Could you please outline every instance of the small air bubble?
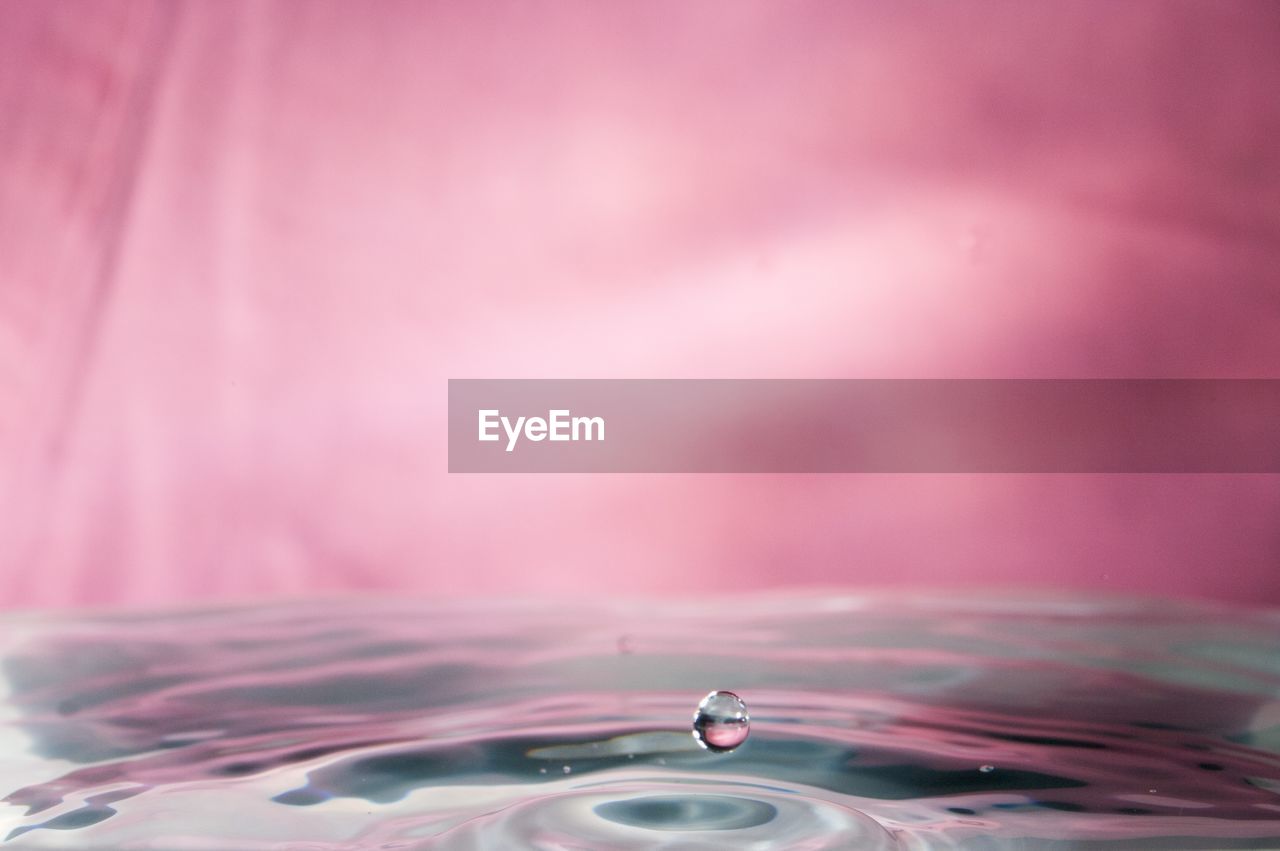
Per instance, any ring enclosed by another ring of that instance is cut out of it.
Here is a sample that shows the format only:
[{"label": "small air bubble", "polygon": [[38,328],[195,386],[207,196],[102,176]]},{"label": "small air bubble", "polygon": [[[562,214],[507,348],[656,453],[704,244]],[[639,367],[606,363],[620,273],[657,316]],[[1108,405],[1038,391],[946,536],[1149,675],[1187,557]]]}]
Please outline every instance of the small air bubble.
[{"label": "small air bubble", "polygon": [[983,773],[992,773],[995,769],[995,765],[985,764],[979,767],[979,771]]},{"label": "small air bubble", "polygon": [[563,773],[566,775],[570,774],[572,769],[569,765],[564,765],[562,768]]},{"label": "small air bubble", "polygon": [[749,737],[750,721],[746,705],[736,694],[726,691],[714,691],[707,695],[699,704],[693,720],[693,734],[696,741],[705,749],[719,753],[731,751],[743,743]]}]

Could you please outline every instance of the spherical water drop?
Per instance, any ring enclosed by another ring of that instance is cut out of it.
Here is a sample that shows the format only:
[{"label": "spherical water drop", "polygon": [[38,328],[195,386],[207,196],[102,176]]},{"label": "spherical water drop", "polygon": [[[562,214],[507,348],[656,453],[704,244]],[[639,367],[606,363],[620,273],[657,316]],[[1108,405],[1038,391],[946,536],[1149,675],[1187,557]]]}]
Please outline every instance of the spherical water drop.
[{"label": "spherical water drop", "polygon": [[693,720],[693,734],[696,741],[705,749],[719,753],[731,751],[743,743],[749,735],[750,721],[746,705],[736,694],[726,691],[714,691],[707,695],[699,704]]}]

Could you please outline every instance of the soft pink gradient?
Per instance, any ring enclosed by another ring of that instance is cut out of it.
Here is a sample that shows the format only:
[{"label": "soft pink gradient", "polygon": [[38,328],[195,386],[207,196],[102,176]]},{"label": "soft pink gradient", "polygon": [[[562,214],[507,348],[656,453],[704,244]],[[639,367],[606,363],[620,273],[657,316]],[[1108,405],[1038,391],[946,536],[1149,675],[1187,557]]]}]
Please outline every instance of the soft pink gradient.
[{"label": "soft pink gradient", "polygon": [[1280,479],[1268,476],[449,476],[445,471],[445,379],[462,377],[1280,377],[1280,7],[1264,3],[1098,3],[7,3],[0,11],[0,601],[9,606],[132,603],[357,590],[496,596],[661,593],[806,584],[1053,586],[1280,602]]}]

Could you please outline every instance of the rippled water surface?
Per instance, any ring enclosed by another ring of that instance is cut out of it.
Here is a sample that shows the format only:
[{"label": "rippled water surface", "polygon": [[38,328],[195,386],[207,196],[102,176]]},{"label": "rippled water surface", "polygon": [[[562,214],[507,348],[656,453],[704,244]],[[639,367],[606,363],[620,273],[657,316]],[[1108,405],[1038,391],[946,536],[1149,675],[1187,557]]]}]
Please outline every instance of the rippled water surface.
[{"label": "rippled water surface", "polygon": [[[1180,604],[1044,599],[1029,601],[827,595],[628,607],[447,606],[393,601],[351,601],[142,614],[3,618],[0,722],[0,847],[99,849],[536,849],[715,848],[858,849],[1280,848],[1280,614]],[[703,750],[690,734],[690,716],[702,696],[719,687],[739,693],[751,710],[751,737],[729,754]]]}]

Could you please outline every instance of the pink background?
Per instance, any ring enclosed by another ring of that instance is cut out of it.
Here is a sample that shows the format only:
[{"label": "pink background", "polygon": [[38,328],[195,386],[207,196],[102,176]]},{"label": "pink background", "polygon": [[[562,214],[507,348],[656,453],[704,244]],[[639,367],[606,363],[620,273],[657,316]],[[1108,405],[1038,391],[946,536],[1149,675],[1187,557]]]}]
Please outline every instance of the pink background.
[{"label": "pink background", "polygon": [[447,377],[1280,377],[1280,6],[1261,2],[715,3],[136,2],[4,3],[0,12],[0,604],[11,607],[164,602],[369,590],[438,595],[678,594],[802,585],[942,585],[1073,588],[1280,602],[1280,478],[1272,476],[448,476],[445,464]]}]

